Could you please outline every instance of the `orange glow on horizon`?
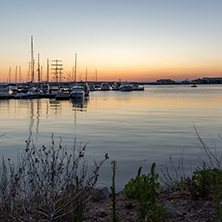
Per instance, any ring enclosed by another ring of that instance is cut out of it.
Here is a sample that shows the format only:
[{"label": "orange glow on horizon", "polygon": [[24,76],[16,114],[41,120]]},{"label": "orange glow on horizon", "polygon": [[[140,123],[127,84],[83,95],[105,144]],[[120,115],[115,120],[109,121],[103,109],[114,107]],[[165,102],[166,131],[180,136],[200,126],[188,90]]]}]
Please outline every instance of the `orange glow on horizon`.
[{"label": "orange glow on horizon", "polygon": [[[81,66],[77,66],[76,79],[78,81],[85,81],[86,77],[86,68],[87,70],[87,81],[96,81],[96,69],[97,71],[97,81],[116,81],[120,79],[124,81],[155,81],[158,79],[164,78],[171,79],[177,81],[188,79],[190,80],[198,78],[209,77],[222,77],[222,73],[220,65],[215,66],[207,65],[201,67],[199,66],[194,67],[164,66],[139,66],[132,65],[126,66],[127,68],[122,67],[113,65],[112,67],[104,66],[98,66],[97,68],[85,67],[81,64]],[[24,65],[27,67],[21,66],[21,77],[19,71],[19,66],[17,66],[17,83],[21,79],[22,82],[27,82],[29,77],[27,64]],[[73,76],[73,67],[65,64],[64,63],[63,81],[71,81]],[[9,82],[9,67],[4,66],[0,68],[0,82]],[[16,66],[11,67],[11,82],[14,82],[16,77]],[[44,63],[42,77],[42,81],[46,81],[46,66]],[[37,71],[35,71],[35,81],[37,81]],[[50,81],[53,81],[52,77],[52,73],[50,71]]]}]

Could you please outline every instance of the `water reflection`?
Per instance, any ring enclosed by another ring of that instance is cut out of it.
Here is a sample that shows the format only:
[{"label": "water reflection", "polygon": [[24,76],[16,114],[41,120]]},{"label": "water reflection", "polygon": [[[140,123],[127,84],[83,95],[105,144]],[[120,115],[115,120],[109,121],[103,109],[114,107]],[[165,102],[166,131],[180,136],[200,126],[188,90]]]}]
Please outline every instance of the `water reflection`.
[{"label": "water reflection", "polygon": [[73,108],[73,110],[77,111],[76,110],[83,112],[81,111],[87,111],[87,107],[89,99],[90,98],[75,98],[77,99],[72,98],[71,100]]},{"label": "water reflection", "polygon": [[72,109],[74,112],[74,123],[76,126],[77,122],[77,113],[78,111],[82,112],[86,112],[87,111],[87,107],[89,99],[90,98],[84,97],[86,98],[73,98],[71,99],[72,107],[73,107]]}]

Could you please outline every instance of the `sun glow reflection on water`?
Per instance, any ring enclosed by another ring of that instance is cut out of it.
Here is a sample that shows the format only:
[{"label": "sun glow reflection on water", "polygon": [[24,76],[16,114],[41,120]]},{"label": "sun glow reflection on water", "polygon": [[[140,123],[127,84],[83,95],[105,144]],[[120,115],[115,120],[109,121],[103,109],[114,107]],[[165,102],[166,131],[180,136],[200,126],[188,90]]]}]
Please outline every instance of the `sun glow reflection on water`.
[{"label": "sun glow reflection on water", "polygon": [[148,172],[149,168],[154,161],[159,166],[168,162],[170,154],[177,160],[184,148],[184,155],[187,162],[186,168],[189,169],[191,163],[197,160],[197,156],[200,151],[197,146],[198,142],[194,128],[194,124],[200,134],[209,146],[213,147],[212,137],[220,152],[220,141],[217,135],[221,132],[222,118],[222,85],[216,85],[214,86],[198,86],[196,89],[189,86],[146,86],[145,91],[125,92],[112,91],[106,92],[91,92],[90,97],[83,101],[59,101],[52,99],[18,100],[0,100],[0,117],[1,121],[0,134],[6,133],[6,135],[0,138],[1,145],[0,150],[5,157],[16,158],[17,154],[17,150],[22,151],[26,145],[24,141],[30,138],[37,146],[48,145],[51,143],[50,137],[53,133],[57,142],[61,136],[64,145],[72,146],[75,139],[83,144],[88,143],[86,155],[90,165],[94,159],[100,160],[105,153],[109,153],[110,158],[104,165],[101,170],[99,183],[106,181],[102,186],[107,186],[111,181],[111,160],[117,160],[117,189],[122,189],[124,184],[131,178],[135,176],[139,167],[143,166],[144,172]]}]

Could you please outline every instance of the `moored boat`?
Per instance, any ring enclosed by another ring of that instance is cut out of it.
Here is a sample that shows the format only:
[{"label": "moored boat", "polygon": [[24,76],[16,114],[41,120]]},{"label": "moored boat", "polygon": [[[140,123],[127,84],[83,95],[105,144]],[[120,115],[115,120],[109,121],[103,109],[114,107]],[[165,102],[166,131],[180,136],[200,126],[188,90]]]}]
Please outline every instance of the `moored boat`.
[{"label": "moored boat", "polygon": [[101,89],[99,90],[103,91],[107,91],[110,90],[110,86],[107,82],[103,82],[101,85]]},{"label": "moored boat", "polygon": [[126,81],[125,83],[124,81],[120,87],[120,90],[123,91],[132,91],[132,86]]},{"label": "moored boat", "polygon": [[83,98],[84,96],[84,90],[82,86],[81,86],[75,85],[77,86],[73,86],[71,91],[70,96],[73,98]]},{"label": "moored boat", "polygon": [[88,83],[87,82],[83,85],[84,95],[85,96],[89,96],[90,89]]},{"label": "moored boat", "polygon": [[16,94],[14,96],[15,99],[29,99],[40,98],[42,94],[42,91],[37,88],[33,87],[30,89],[26,88],[18,89]]},{"label": "moored boat", "polygon": [[135,91],[143,91],[144,90],[144,86],[137,84],[133,84],[132,86],[132,90]]},{"label": "moored boat", "polygon": [[120,90],[120,88],[122,84],[122,82],[121,81],[118,81],[114,82],[114,83],[112,87],[112,90]]},{"label": "moored boat", "polygon": [[70,92],[69,88],[60,88],[59,92],[58,93],[55,97],[57,100],[63,100],[71,98],[70,97]]},{"label": "moored boat", "polygon": [[6,85],[1,85],[0,88],[0,99],[6,99],[13,98],[13,97],[9,92],[8,86]]}]

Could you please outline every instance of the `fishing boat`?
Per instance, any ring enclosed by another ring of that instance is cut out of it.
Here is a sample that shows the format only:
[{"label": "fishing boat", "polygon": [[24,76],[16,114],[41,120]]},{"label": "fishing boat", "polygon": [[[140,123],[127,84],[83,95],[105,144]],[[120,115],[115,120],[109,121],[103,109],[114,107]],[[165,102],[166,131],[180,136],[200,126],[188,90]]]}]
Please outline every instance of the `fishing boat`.
[{"label": "fishing boat", "polygon": [[70,96],[73,98],[83,98],[84,96],[84,90],[82,86],[81,86],[75,85],[77,86],[73,86],[71,91]]}]

